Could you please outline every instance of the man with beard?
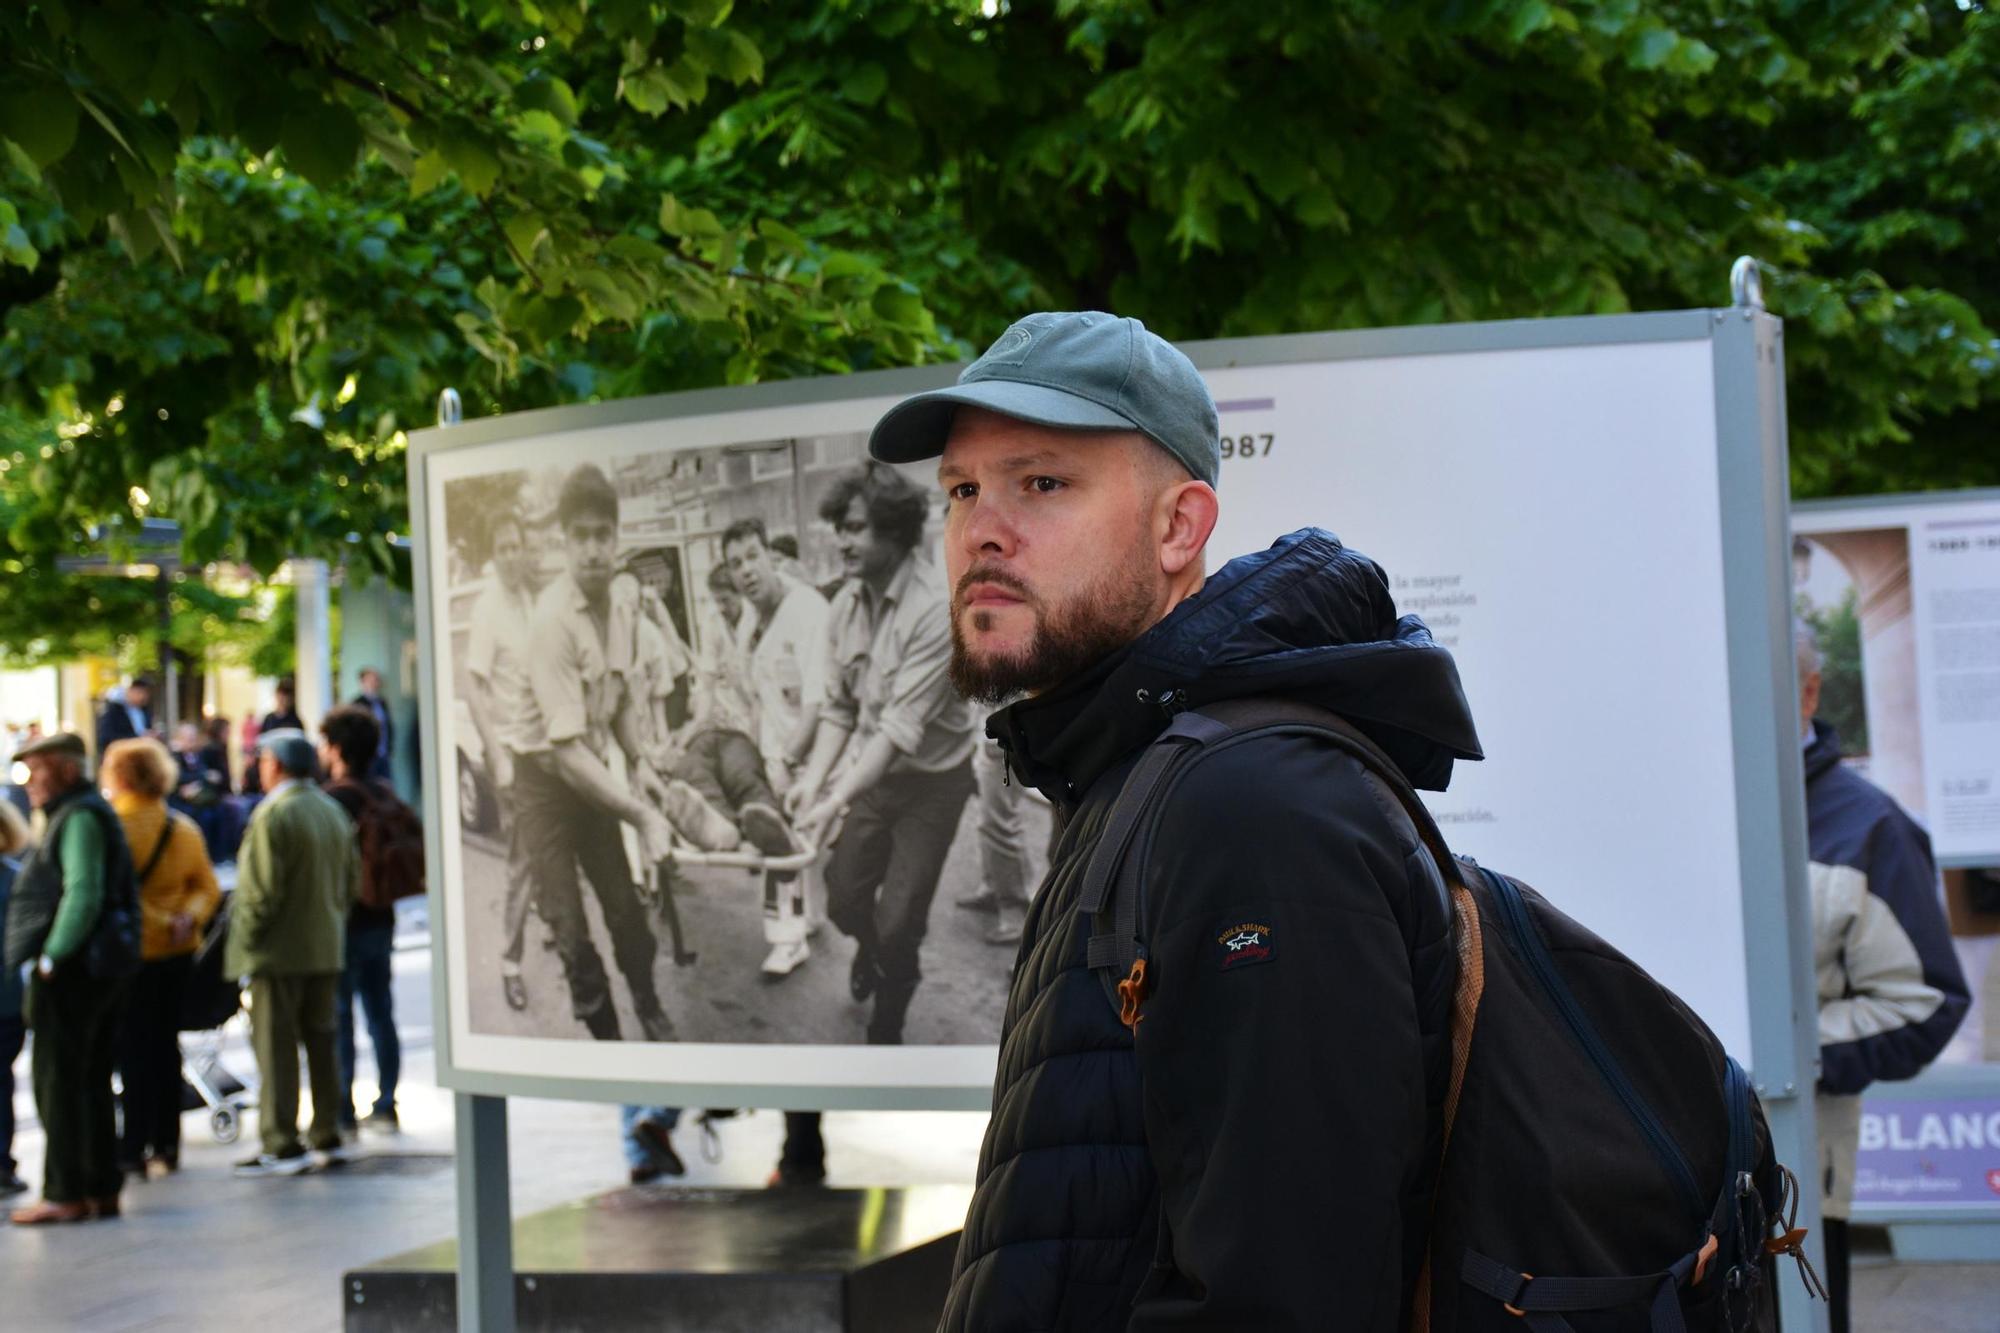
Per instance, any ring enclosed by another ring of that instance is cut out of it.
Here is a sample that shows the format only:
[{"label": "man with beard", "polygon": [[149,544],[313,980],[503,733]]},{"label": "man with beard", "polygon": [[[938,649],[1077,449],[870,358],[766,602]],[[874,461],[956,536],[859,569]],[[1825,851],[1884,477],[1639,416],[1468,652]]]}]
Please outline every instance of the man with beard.
[{"label": "man with beard", "polygon": [[809,843],[840,822],[825,871],[829,920],[856,941],[849,990],[856,1001],[875,1000],[866,1035],[871,1044],[900,1044],[909,1004],[920,980],[919,952],[941,869],[974,784],[971,770],[972,718],[948,680],[949,636],[946,595],[921,547],[928,502],[921,491],[886,466],[868,465],[837,480],[821,502],[819,514],[834,526],[846,582],[830,609],[827,695],[804,769],[786,801]]},{"label": "man with beard", "polygon": [[488,776],[499,805],[507,838],[501,970],[502,990],[511,1009],[525,1010],[529,994],[520,968],[534,888],[527,846],[523,841],[514,793],[517,755],[532,752],[542,741],[529,724],[535,713],[529,672],[531,619],[535,603],[534,562],[519,515],[510,509],[496,516],[490,528],[493,578],[483,590],[472,612],[468,663],[471,715],[487,758]]},{"label": "man with beard", "polygon": [[[1417,786],[1442,788],[1454,760],[1479,754],[1452,660],[1414,617],[1397,618],[1382,570],[1313,528],[1207,575],[1203,550],[1217,519],[1218,417],[1204,382],[1184,356],[1135,321],[1093,312],[1033,315],[1016,323],[952,386],[899,403],[874,429],[870,452],[892,463],[940,456],[955,683],[979,701],[1026,696],[988,721],[1014,772],[1047,794],[1063,821],[1049,876],[1030,908],[1001,1039],[994,1109],[942,1329],[1340,1328],[1372,1333],[1407,1327],[1425,1244],[1449,1066],[1448,1017],[1456,970],[1444,882],[1395,797],[1342,748],[1310,731],[1251,731],[1185,760],[1128,846],[1148,885],[1136,930],[1150,964],[1127,1020],[1090,968],[1093,913],[1078,909],[1082,881],[1135,761],[1182,710],[1259,696],[1336,710],[1367,732]],[[1232,944],[1254,927],[1262,947],[1232,963]]]},{"label": "man with beard", "polygon": [[[622,1034],[601,956],[591,939],[577,869],[588,878],[647,1041],[672,1041],[675,1030],[661,1007],[652,973],[657,944],[623,847],[619,821],[635,826],[647,864],[657,864],[671,851],[671,829],[659,808],[665,786],[648,761],[636,702],[629,688],[635,635],[610,596],[618,529],[618,496],[600,469],[586,463],[569,472],[556,505],[567,569],[540,594],[531,623],[528,671],[532,708],[521,720],[522,739],[531,742],[515,756],[514,799],[519,829],[535,878],[536,908],[555,936],[577,1019],[599,1040],[619,1040]],[[620,782],[610,766],[613,743],[623,752],[630,782]]]}]

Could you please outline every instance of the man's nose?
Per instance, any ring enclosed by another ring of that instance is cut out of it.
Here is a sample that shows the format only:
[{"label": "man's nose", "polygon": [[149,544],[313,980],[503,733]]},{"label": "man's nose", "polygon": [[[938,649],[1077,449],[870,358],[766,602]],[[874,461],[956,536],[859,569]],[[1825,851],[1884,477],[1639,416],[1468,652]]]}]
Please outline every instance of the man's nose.
[{"label": "man's nose", "polygon": [[1012,554],[1019,539],[1010,517],[999,502],[981,495],[974,498],[966,509],[960,536],[965,548],[972,553]]}]

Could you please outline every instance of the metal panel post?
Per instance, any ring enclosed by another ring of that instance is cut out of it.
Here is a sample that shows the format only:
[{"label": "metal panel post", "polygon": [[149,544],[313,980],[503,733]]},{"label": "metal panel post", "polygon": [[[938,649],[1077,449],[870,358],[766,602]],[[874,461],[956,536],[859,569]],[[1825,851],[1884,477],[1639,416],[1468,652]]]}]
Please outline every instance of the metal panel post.
[{"label": "metal panel post", "polygon": [[454,1093],[455,1113],[458,1243],[457,1313],[459,1333],[511,1333],[515,1325],[506,1098],[459,1093]]},{"label": "metal panel post", "polygon": [[[1777,1157],[1803,1182],[1798,1221],[1810,1229],[1807,1247],[1816,1266],[1823,1267],[1818,1149],[1813,1100],[1817,1067],[1817,1025],[1799,705],[1792,633],[1788,467],[1781,348],[1782,325],[1760,308],[1748,304],[1712,313],[1724,583],[1753,1078],[1764,1104]],[[1826,1333],[1827,1311],[1790,1272],[1778,1270],[1781,1322],[1788,1333]]]}]

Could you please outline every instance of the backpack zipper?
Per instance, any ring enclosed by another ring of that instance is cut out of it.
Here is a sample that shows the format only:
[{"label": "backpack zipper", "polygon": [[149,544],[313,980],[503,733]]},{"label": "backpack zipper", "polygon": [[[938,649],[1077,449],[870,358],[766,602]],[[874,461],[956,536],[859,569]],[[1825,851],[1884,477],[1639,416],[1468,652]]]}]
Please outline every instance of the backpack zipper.
[{"label": "backpack zipper", "polygon": [[1624,1073],[1583,1012],[1528,913],[1526,905],[1512,882],[1488,869],[1479,867],[1525,960],[1576,1040],[1653,1148],[1661,1164],[1678,1187],[1693,1216],[1706,1217],[1708,1213],[1691,1168],[1680,1149]]}]

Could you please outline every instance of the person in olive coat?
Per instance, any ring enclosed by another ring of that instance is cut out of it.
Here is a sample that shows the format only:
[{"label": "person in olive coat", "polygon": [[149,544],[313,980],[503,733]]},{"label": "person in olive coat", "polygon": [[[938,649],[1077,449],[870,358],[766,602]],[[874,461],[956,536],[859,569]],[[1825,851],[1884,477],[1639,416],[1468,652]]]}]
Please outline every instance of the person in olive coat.
[{"label": "person in olive coat", "polygon": [[[285,729],[260,734],[258,761],[265,797],[254,813],[240,852],[225,965],[228,974],[249,979],[253,1047],[261,1079],[259,1110],[262,1151],[235,1166],[242,1176],[288,1175],[344,1162],[337,1116],[342,1100],[336,1053],[336,1005],[349,909],[359,895],[360,863],[352,823],[340,806],[316,787],[317,751],[302,731]],[[304,1045],[314,1111],[308,1136],[312,1157],[298,1134],[299,1050]]]}]

